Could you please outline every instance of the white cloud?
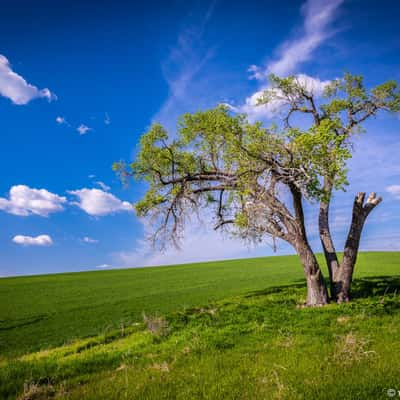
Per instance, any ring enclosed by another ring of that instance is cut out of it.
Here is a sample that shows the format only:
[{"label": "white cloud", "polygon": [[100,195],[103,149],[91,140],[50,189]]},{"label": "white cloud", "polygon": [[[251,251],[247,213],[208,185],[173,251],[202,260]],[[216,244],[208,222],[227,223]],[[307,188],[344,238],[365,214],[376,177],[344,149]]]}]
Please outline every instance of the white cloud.
[{"label": "white cloud", "polygon": [[59,124],[64,124],[66,123],[66,119],[64,117],[58,116],[56,118],[56,122]]},{"label": "white cloud", "polygon": [[400,185],[391,185],[386,188],[386,191],[393,195],[395,198],[400,200]]},{"label": "white cloud", "polygon": [[0,95],[10,99],[14,104],[23,105],[28,103],[35,98],[46,98],[50,101],[56,99],[55,95],[51,93],[49,89],[40,89],[28,83],[24,78],[13,71],[9,62],[5,56],[0,54]]},{"label": "white cloud", "polygon": [[100,242],[96,239],[91,238],[87,236],[86,236],[82,238],[82,242],[92,244],[93,244]]},{"label": "white cloud", "polygon": [[93,129],[84,124],[80,124],[77,129],[77,131],[78,131],[80,135],[84,135],[85,134],[89,131]]},{"label": "white cloud", "polygon": [[126,201],[122,201],[110,193],[108,193],[99,189],[93,189],[83,188],[83,189],[67,192],[79,198],[79,202],[73,202],[72,204],[76,205],[90,215],[95,216],[102,216],[112,214],[123,211],[133,211],[132,205]]},{"label": "white cloud", "polygon": [[53,243],[52,238],[48,235],[43,234],[45,235],[40,235],[35,237],[29,236],[20,235],[16,235],[12,240],[14,243],[25,246],[51,246]]},{"label": "white cloud", "polygon": [[309,76],[305,74],[297,74],[296,77],[297,81],[309,92],[313,94],[314,96],[319,97],[323,94],[323,92],[327,85],[331,83],[331,81],[329,80],[321,81],[320,79]]},{"label": "white cloud", "polygon": [[96,181],[95,183],[103,189],[101,190],[108,191],[110,190],[110,187],[103,182],[101,181]]},{"label": "white cloud", "polygon": [[107,264],[102,264],[97,266],[94,268],[104,269],[111,268],[114,266]]},{"label": "white cloud", "polygon": [[33,214],[43,216],[47,216],[51,213],[58,212],[63,210],[62,204],[66,202],[66,198],[59,196],[44,189],[38,189],[30,188],[25,185],[14,185],[9,192],[9,199],[4,198],[0,198],[0,209],[8,213],[21,216],[27,216]]}]

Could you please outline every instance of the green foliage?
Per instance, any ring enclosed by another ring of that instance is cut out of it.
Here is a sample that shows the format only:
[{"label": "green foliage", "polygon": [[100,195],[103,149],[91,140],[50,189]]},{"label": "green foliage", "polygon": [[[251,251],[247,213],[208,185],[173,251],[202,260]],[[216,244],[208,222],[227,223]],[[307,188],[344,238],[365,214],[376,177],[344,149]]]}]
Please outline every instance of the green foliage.
[{"label": "green foliage", "polygon": [[344,111],[355,114],[366,113],[374,114],[381,109],[391,112],[400,112],[400,92],[396,81],[390,80],[374,87],[369,91],[365,88],[362,76],[353,75],[346,73],[343,79],[339,79],[335,80],[325,88],[324,93],[326,99],[331,101],[320,106],[325,112],[325,117],[331,118]]},{"label": "green foliage", "polygon": [[[163,335],[154,335],[149,326],[149,317],[143,322],[117,327],[107,333],[73,341],[51,350],[43,343],[41,352],[31,353],[27,348],[24,355],[2,359],[0,366],[0,399],[22,398],[105,399],[240,399],[245,398],[346,400],[385,398],[387,388],[397,388],[400,362],[400,348],[396,333],[400,328],[400,276],[387,276],[398,272],[399,253],[365,253],[360,255],[357,278],[354,285],[355,301],[344,305],[333,304],[323,308],[310,309],[300,307],[306,296],[304,285],[298,283],[297,267],[290,265],[292,258],[286,257],[253,260],[204,264],[179,267],[154,268],[154,277],[147,276],[146,293],[150,292],[167,269],[171,275],[177,269],[184,278],[181,285],[194,285],[200,290],[204,283],[202,272],[206,270],[214,295],[206,291],[189,306],[183,307],[182,298],[165,314],[150,321],[168,321],[168,331]],[[132,290],[138,275],[131,279],[120,270],[107,273],[91,273],[69,274],[89,286],[88,292],[79,297],[81,310],[89,310],[99,319],[106,309],[106,304],[100,306],[92,297],[102,280],[103,288],[98,295],[110,299],[104,291],[112,278],[129,282]],[[60,307],[60,299],[54,301],[52,290],[54,286],[62,287],[63,275],[58,275],[47,285],[34,277],[14,279],[14,290],[26,290],[29,280],[37,287],[36,294],[24,293],[31,305],[43,303],[44,298],[53,298],[52,304]],[[123,309],[126,294],[116,291],[114,301],[118,308]],[[75,305],[76,329],[86,321]],[[23,296],[9,299],[12,308],[18,309]],[[168,296],[164,293],[159,295],[160,310]],[[380,265],[380,277],[373,277],[376,263]],[[169,297],[179,297],[179,290],[173,288]],[[63,311],[65,326],[73,321]],[[277,264],[290,266],[287,271]],[[235,278],[230,280],[229,269]],[[137,275],[137,269],[128,273]],[[271,285],[260,285],[260,281]],[[231,288],[235,283],[236,291]]]},{"label": "green foliage", "polygon": [[343,189],[347,184],[346,173],[346,162],[351,156],[350,138],[352,134],[361,130],[361,124],[370,117],[375,115],[381,110],[400,112],[400,93],[396,81],[388,81],[375,87],[368,91],[364,85],[362,76],[353,75],[346,73],[343,78],[334,80],[324,88],[323,98],[318,100],[318,95],[313,92],[312,84],[300,81],[298,77],[292,76],[285,78],[280,78],[274,75],[269,76],[271,87],[267,89],[259,100],[259,104],[267,104],[278,100],[286,110],[287,116],[287,125],[292,114],[297,113],[304,113],[312,115],[312,122],[309,128],[301,132],[297,129],[292,129],[289,133],[289,137],[294,139],[296,150],[305,157],[300,157],[302,163],[313,178],[307,188],[311,197],[323,197],[319,183],[321,177],[328,177],[336,189]]},{"label": "green foliage", "polygon": [[[271,170],[279,163],[280,168],[291,168],[291,164],[285,144],[286,138],[277,134],[274,126],[269,129],[262,127],[260,123],[250,124],[243,115],[231,115],[226,107],[220,106],[215,109],[184,115],[179,122],[178,131],[175,139],[169,139],[164,129],[159,125],[153,125],[149,131],[142,136],[139,151],[135,160],[124,173],[149,183],[148,190],[142,199],[136,203],[135,208],[138,216],[162,216],[166,227],[173,216],[175,224],[168,233],[173,234],[185,216],[200,207],[207,207],[214,205],[219,211],[232,210],[232,218],[239,217],[237,211],[249,195],[255,191],[255,185],[259,179],[267,177]],[[217,203],[218,191],[226,191],[223,205]],[[119,164],[115,168],[121,171],[124,167]]]},{"label": "green foliage", "polygon": [[304,132],[294,129],[289,130],[289,136],[292,140],[293,151],[298,157],[298,166],[304,168],[308,173],[310,178],[307,184],[307,194],[312,198],[323,198],[325,194],[321,185],[321,176],[331,176],[333,185],[335,189],[343,189],[348,184],[347,177],[346,161],[351,157],[351,152],[345,136],[335,134],[336,123],[328,119],[323,119],[319,125],[312,126],[309,131]]},{"label": "green foliage", "polygon": [[[219,106],[214,109],[183,115],[178,124],[176,136],[171,137],[161,125],[155,124],[142,136],[136,160],[127,167],[122,163],[116,163],[114,169],[124,178],[131,176],[148,183],[148,191],[135,207],[138,215],[153,217],[159,226],[154,238],[160,234],[165,239],[178,237],[186,219],[200,208],[213,209],[218,227],[227,223],[234,224],[243,237],[256,235],[257,229],[254,225],[256,209],[260,211],[260,204],[264,205],[263,215],[266,220],[262,222],[265,233],[285,239],[282,230],[290,230],[284,220],[287,210],[281,207],[279,196],[275,189],[276,184],[287,185],[291,191],[296,190],[308,199],[328,201],[333,189],[344,189],[348,185],[346,163],[352,154],[352,135],[361,130],[362,123],[382,110],[400,112],[400,92],[395,81],[388,81],[367,91],[361,76],[347,74],[341,79],[335,80],[325,86],[323,96],[314,92],[313,84],[300,77],[292,76],[282,78],[270,75],[270,86],[259,99],[259,104],[278,104],[285,117],[282,126],[274,125],[268,128],[259,123],[249,123],[244,115],[234,115],[226,106]],[[291,117],[297,113],[310,115],[312,121],[307,125],[291,127]],[[258,205],[249,210],[248,204]],[[266,199],[265,192],[274,197]]]}]

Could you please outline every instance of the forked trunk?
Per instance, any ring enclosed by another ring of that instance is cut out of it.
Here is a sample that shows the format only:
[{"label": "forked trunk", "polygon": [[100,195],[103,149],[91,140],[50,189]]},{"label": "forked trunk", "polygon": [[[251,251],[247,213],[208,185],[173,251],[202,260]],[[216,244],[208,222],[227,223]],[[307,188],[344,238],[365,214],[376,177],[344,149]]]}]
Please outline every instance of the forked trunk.
[{"label": "forked trunk", "polygon": [[331,298],[336,301],[337,294],[335,285],[333,284],[337,278],[337,276],[339,269],[339,263],[336,251],[334,245],[330,230],[329,223],[329,214],[330,198],[332,191],[332,186],[326,179],[324,187],[327,193],[328,199],[327,201],[321,201],[319,213],[319,233],[322,246],[326,262],[328,268],[330,285]]},{"label": "forked trunk", "polygon": [[341,303],[350,301],[351,295],[351,286],[354,269],[357,258],[362,230],[366,219],[369,214],[382,200],[382,198],[377,198],[375,193],[370,194],[364,206],[365,193],[358,193],[354,201],[351,225],[349,231],[344,250],[343,259],[337,274],[333,282],[334,290],[336,294],[338,303]]},{"label": "forked trunk", "polygon": [[307,297],[306,306],[322,306],[328,304],[329,300],[326,284],[318,263],[315,256],[306,239],[302,238],[296,239],[296,249],[301,261],[306,278],[307,284]]}]

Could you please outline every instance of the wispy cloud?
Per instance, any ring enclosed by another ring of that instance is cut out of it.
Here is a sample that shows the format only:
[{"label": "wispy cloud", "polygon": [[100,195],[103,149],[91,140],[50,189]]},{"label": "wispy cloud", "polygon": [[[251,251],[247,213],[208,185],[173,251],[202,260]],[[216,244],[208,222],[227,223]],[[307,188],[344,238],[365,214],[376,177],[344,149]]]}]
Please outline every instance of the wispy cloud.
[{"label": "wispy cloud", "polygon": [[[224,237],[220,232],[215,232],[213,229],[195,225],[188,228],[184,239],[180,248],[169,247],[164,251],[158,251],[153,248],[150,243],[144,240],[138,241],[135,248],[132,250],[118,252],[113,254],[116,264],[130,267],[179,264],[206,261],[210,261],[220,259],[227,259],[248,257],[254,254],[254,249],[248,246],[237,238]],[[264,243],[264,250],[271,252],[271,248],[266,248]]]},{"label": "wispy cloud", "polygon": [[28,83],[23,77],[12,70],[9,60],[5,56],[0,54],[0,95],[10,99],[15,105],[24,105],[37,98],[45,98],[50,101],[56,99],[56,97],[48,88],[39,89],[35,86]]},{"label": "wispy cloud", "polygon": [[207,25],[211,19],[215,7],[216,1],[212,1],[205,12],[203,18],[196,23],[192,23],[180,32],[177,39],[177,43],[172,47],[168,55],[161,65],[163,75],[168,85],[168,97],[162,105],[157,113],[152,117],[153,121],[160,122],[168,128],[173,130],[180,114],[188,111],[195,101],[199,102],[199,98],[193,99],[193,85],[197,84],[196,80],[200,72],[208,62],[215,54],[215,48],[204,46],[203,37]]},{"label": "wispy cloud", "polygon": [[386,191],[395,197],[395,198],[400,200],[400,185],[391,185],[386,188]]},{"label": "wispy cloud", "polygon": [[253,74],[256,79],[264,79],[268,77],[268,74],[273,73],[282,76],[290,74],[296,71],[299,66],[311,59],[315,50],[336,32],[331,26],[337,15],[340,6],[345,0],[307,0],[302,6],[301,11],[303,18],[303,24],[300,35],[296,31],[296,36],[285,41],[279,48],[277,57],[269,62],[266,67],[262,68],[252,65],[249,69]]},{"label": "wispy cloud", "polygon": [[0,198],[0,209],[8,213],[20,216],[28,216],[33,214],[46,217],[52,213],[63,211],[63,204],[66,203],[66,198],[50,192],[45,189],[39,189],[31,188],[25,185],[16,185],[11,187],[8,199],[4,198]]},{"label": "wispy cloud", "polygon": [[[373,183],[374,187],[370,189],[377,192],[382,192],[387,191],[388,187],[392,187],[389,193],[394,194],[396,184],[398,183],[400,174],[400,165],[398,161],[398,155],[400,151],[400,142],[396,139],[397,131],[394,136],[393,134],[385,135],[380,128],[370,125],[367,134],[355,139],[353,157],[349,162],[349,166],[350,172],[349,176],[351,186],[358,191],[367,191]],[[372,164],[375,168],[370,168]]]},{"label": "wispy cloud", "polygon": [[48,235],[44,234],[35,237],[22,235],[17,235],[13,237],[12,241],[16,244],[24,246],[50,246],[54,243],[53,242],[52,238]]},{"label": "wispy cloud", "polygon": [[[268,106],[256,106],[257,99],[267,87],[266,78],[272,72],[281,75],[294,74],[298,80],[318,97],[330,81],[300,73],[306,62],[311,61],[317,49],[324,45],[337,31],[333,24],[338,16],[343,0],[331,0],[325,1],[307,0],[301,10],[304,22],[296,28],[297,36],[290,38],[277,47],[276,56],[260,67],[250,66],[254,78],[260,81],[258,90],[254,93],[240,106],[233,109],[242,112],[247,112],[253,119],[269,118],[275,115],[280,106],[278,102]],[[271,248],[265,243],[256,248],[249,248],[239,240],[221,237],[220,233],[194,225],[188,225],[181,251],[171,248],[162,253],[157,252],[144,241],[138,241],[133,249],[114,253],[115,265],[136,266],[158,265],[250,256],[273,254]],[[332,207],[332,231],[338,238],[338,249],[342,248],[351,220],[351,210],[354,194],[359,190],[371,190],[382,191],[387,181],[388,168],[370,168],[371,159],[378,160],[377,165],[390,165],[397,154],[392,146],[390,158],[383,150],[386,160],[379,161],[381,155],[376,153],[378,148],[385,147],[386,142],[377,147],[368,141],[361,148],[361,159],[358,150],[350,166],[356,170],[349,175],[352,183],[350,194],[339,194]],[[179,98],[190,99],[190,79],[185,82],[185,74],[176,76],[182,80],[172,79],[170,83],[171,93],[176,94],[170,97],[161,110],[167,121],[176,121],[176,114],[172,115],[171,110],[179,109]],[[369,219],[367,228],[372,234],[376,233],[375,248],[394,248],[393,240],[389,246],[385,241],[385,237],[379,234],[378,227],[382,224],[377,219],[383,217],[379,208]],[[317,251],[321,250],[317,227],[315,223],[317,216],[311,206],[307,213],[313,245]],[[291,248],[285,244],[279,244],[278,254],[293,252]],[[383,178],[378,187],[370,187],[371,182],[376,181],[375,173]],[[368,248],[367,237],[362,248]],[[392,195],[397,190],[393,188]],[[365,152],[364,147],[369,147]]]},{"label": "wispy cloud", "polygon": [[[256,254],[272,254],[271,244],[264,243],[256,249],[250,250],[248,246],[237,239],[231,238],[222,238],[220,233],[200,227],[196,225],[192,225],[187,229],[181,250],[171,248],[162,253],[157,253],[144,241],[138,242],[136,248],[132,251],[122,251],[115,255],[116,263],[133,266],[142,265],[158,265],[226,258],[243,257]],[[173,129],[179,115],[184,111],[190,111],[190,104],[193,100],[192,86],[199,72],[214,54],[214,50],[201,48],[201,39],[204,29],[212,14],[212,7],[199,30],[193,29],[183,31],[179,36],[178,43],[172,50],[163,64],[163,72],[169,86],[170,94],[158,113],[154,116],[154,120],[162,122],[168,129]],[[324,2],[325,8],[316,1],[311,0],[306,2],[302,9],[304,16],[304,31],[301,37],[285,42],[280,48],[278,59],[272,61],[262,69],[253,70],[267,77],[267,71],[283,72],[283,68],[278,65],[289,64],[290,57],[299,57],[297,64],[291,62],[291,68],[295,68],[311,56],[312,52],[329,36],[327,28],[330,22],[334,18],[336,10],[342,1],[330,1]],[[273,108],[279,108],[279,104],[270,105],[268,109],[256,106],[257,99],[262,93],[262,88],[246,100],[245,104],[234,109],[241,112],[248,112],[254,118],[263,117],[274,114]],[[328,82],[299,73],[298,79],[318,96]],[[284,252],[291,252],[288,247],[283,244],[278,249]],[[304,51],[307,47],[307,55],[297,55],[295,51]],[[197,108],[201,106],[198,98],[196,98]],[[317,30],[313,36],[313,29]],[[290,67],[286,67],[286,73]]]},{"label": "wispy cloud", "polygon": [[95,183],[99,186],[100,186],[103,191],[109,191],[111,189],[110,186],[106,185],[104,182],[100,181],[96,181]]},{"label": "wispy cloud", "polygon": [[95,266],[95,268],[102,269],[114,268],[112,267],[114,266],[107,264],[103,264]]},{"label": "wispy cloud", "polygon": [[360,251],[400,251],[400,234],[397,232],[389,232],[385,234],[375,234],[368,237],[363,237],[360,246]]},{"label": "wispy cloud", "polygon": [[[314,54],[315,50],[319,47],[330,37],[335,33],[331,26],[337,15],[340,6],[344,0],[307,0],[303,5],[301,9],[303,17],[302,29],[300,34],[297,32],[295,37],[287,40],[278,47],[278,54],[276,58],[270,61],[264,66],[260,67],[253,65],[249,66],[250,77],[261,81],[265,81],[271,72],[280,76],[285,76],[296,73],[301,65],[310,60]],[[232,107],[234,110],[245,113],[253,120],[264,118],[270,118],[278,111],[280,106],[279,102],[272,102],[267,105],[258,105],[258,100],[268,86],[264,82],[262,86],[254,93],[246,98],[244,104],[238,107]],[[302,74],[297,73],[297,78],[307,86],[313,89],[315,96],[321,94],[323,88],[328,82]]]}]

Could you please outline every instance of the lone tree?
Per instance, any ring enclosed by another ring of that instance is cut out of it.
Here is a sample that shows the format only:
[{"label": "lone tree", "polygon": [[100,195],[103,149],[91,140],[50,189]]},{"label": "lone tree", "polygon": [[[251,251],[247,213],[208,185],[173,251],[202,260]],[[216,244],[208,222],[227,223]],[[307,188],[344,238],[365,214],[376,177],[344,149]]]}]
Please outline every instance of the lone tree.
[{"label": "lone tree", "polygon": [[[154,227],[153,242],[163,246],[171,241],[177,246],[182,237],[185,223],[202,209],[211,210],[215,229],[223,229],[246,240],[261,241],[267,236],[285,241],[293,246],[300,258],[307,282],[307,306],[327,305],[330,298],[337,302],[349,301],[351,282],[362,230],[367,216],[383,200],[372,192],[365,202],[365,193],[358,193],[355,198],[351,222],[342,261],[338,259],[329,227],[329,207],[334,190],[344,189],[346,185],[346,162],[351,156],[351,140],[355,132],[359,132],[361,123],[381,110],[400,111],[400,94],[393,80],[366,91],[361,77],[346,74],[343,79],[333,81],[325,86],[322,98],[317,96],[313,85],[305,79],[293,76],[282,78],[270,76],[271,85],[258,100],[260,105],[279,106],[283,123],[267,128],[260,123],[249,123],[245,115],[235,115],[226,106],[192,114],[185,114],[179,122],[176,136],[172,139],[161,125],[155,124],[142,136],[136,161],[127,166],[122,162],[114,164],[114,168],[124,180],[132,176],[148,183],[147,193],[134,205],[138,215],[150,217]],[[319,232],[329,272],[330,297],[322,272],[308,240],[303,208],[303,201],[309,201],[319,208]],[[296,114],[305,114],[310,117],[296,126],[291,125]]]}]

